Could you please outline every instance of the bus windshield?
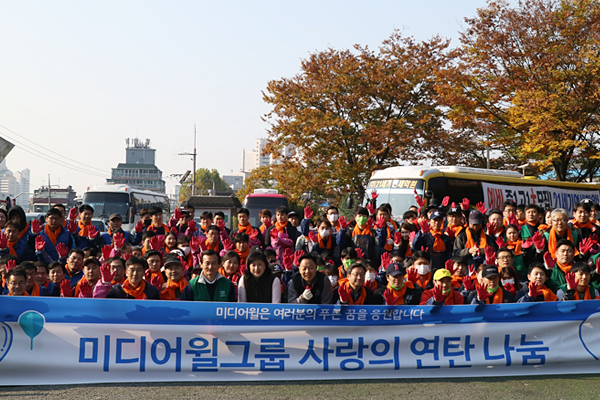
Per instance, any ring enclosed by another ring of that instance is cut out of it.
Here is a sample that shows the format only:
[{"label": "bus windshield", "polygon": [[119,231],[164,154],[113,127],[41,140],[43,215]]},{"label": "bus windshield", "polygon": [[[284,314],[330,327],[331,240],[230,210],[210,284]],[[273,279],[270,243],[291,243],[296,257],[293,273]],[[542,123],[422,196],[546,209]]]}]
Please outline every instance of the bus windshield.
[{"label": "bus windshield", "polygon": [[392,208],[392,214],[397,218],[402,216],[404,212],[408,210],[411,206],[416,205],[414,190],[416,190],[419,195],[423,196],[423,191],[424,181],[412,179],[378,179],[369,181],[366,195],[370,198],[372,190],[378,193],[377,204],[389,203]]},{"label": "bus windshield", "polygon": [[258,196],[252,196],[246,198],[244,202],[244,207],[248,209],[250,213],[249,223],[253,226],[257,227],[262,224],[259,217],[259,213],[264,209],[269,209],[272,213],[273,216],[275,216],[275,210],[280,206],[288,206],[288,202],[286,198],[282,197]]},{"label": "bus windshield", "polygon": [[83,195],[83,204],[88,204],[94,208],[94,217],[99,218],[108,218],[111,214],[116,213],[121,215],[123,223],[129,223],[129,212],[130,202],[128,193],[93,192],[88,192]]}]

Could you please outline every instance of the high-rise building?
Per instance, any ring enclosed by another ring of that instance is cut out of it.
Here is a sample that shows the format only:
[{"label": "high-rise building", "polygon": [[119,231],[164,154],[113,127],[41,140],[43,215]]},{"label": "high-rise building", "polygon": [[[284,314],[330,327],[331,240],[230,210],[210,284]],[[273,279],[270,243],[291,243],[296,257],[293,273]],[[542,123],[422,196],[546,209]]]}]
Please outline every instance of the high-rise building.
[{"label": "high-rise building", "polygon": [[15,174],[18,182],[17,188],[16,199],[16,204],[20,206],[25,210],[27,210],[29,206],[30,200],[30,170],[27,168],[21,171],[20,171]]},{"label": "high-rise building", "polygon": [[165,193],[166,189],[165,182],[162,178],[162,172],[155,164],[155,154],[156,150],[150,147],[150,139],[142,140],[136,138],[134,139],[126,139],[126,162],[118,164],[117,168],[113,168],[111,178],[106,181],[110,183],[126,184],[133,187]]},{"label": "high-rise building", "polygon": [[[253,151],[247,151],[243,150],[242,165],[243,171],[248,172],[256,168],[268,165],[279,164],[281,161],[271,155],[262,155],[267,143],[267,139],[263,138],[255,139],[255,146]],[[294,146],[290,145],[284,147],[283,152],[283,157],[291,157],[294,153]]]},{"label": "high-rise building", "polygon": [[30,170],[27,168],[21,171],[14,173],[7,168],[6,163],[6,158],[0,164],[0,199],[3,200],[9,197],[12,199],[16,198],[16,204],[20,206],[25,210],[27,210],[29,206],[30,192],[29,194],[30,186]]}]

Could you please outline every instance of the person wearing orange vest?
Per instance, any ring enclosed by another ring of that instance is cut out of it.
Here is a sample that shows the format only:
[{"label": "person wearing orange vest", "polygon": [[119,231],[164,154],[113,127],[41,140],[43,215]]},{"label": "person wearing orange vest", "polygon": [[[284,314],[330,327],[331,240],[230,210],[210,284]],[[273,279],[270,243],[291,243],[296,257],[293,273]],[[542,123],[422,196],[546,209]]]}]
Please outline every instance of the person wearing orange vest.
[{"label": "person wearing orange vest", "polygon": [[476,286],[475,290],[471,292],[467,301],[468,304],[477,304],[481,305],[490,304],[495,304],[510,303],[514,302],[514,296],[500,284],[500,278],[497,266],[485,265],[481,272],[482,278],[482,282]]}]

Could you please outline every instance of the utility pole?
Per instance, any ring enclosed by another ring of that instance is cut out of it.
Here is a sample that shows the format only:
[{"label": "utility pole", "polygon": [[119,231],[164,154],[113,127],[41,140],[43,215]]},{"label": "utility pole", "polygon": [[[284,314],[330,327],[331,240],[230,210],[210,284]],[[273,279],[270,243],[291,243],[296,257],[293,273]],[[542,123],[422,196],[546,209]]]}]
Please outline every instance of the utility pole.
[{"label": "utility pole", "polygon": [[48,209],[49,211],[52,207],[51,202],[51,187],[50,178],[50,174],[48,174]]},{"label": "utility pole", "polygon": [[192,172],[193,176],[192,181],[192,196],[196,195],[197,188],[196,183],[196,159],[197,155],[196,148],[196,126],[194,123],[194,146],[193,153],[178,153],[178,155],[189,155],[193,156],[192,161],[193,159],[193,168]]}]

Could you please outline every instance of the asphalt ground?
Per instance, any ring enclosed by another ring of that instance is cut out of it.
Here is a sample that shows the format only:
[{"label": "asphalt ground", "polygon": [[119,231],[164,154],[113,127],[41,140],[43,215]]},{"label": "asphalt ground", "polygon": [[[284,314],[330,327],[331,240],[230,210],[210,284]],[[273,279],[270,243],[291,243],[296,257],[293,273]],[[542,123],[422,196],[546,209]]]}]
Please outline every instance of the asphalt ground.
[{"label": "asphalt ground", "polygon": [[180,399],[209,399],[213,400],[228,399],[282,399],[379,399],[442,400],[449,399],[472,400],[533,399],[537,400],[572,399],[600,399],[600,375],[568,375],[562,376],[508,377],[463,379],[458,382],[454,379],[355,381],[317,381],[261,383],[146,383],[112,384],[0,387],[0,399],[88,399],[92,400],[111,399],[130,399],[134,400],[151,399],[169,400]]}]

